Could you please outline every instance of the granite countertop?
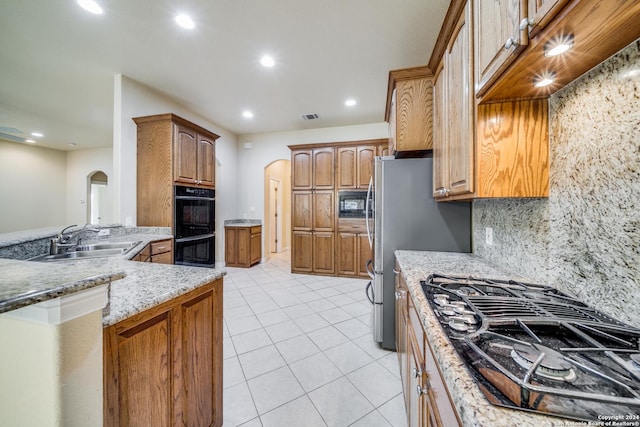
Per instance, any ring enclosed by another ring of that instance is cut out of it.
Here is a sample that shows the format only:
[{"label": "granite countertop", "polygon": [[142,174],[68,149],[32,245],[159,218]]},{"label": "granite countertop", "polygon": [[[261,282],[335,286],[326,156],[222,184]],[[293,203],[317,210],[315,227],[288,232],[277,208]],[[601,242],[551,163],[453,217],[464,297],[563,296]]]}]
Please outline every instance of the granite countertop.
[{"label": "granite countertop", "polygon": [[245,227],[258,226],[262,225],[262,221],[258,219],[234,219],[230,220],[225,220],[224,222],[224,226],[227,227]]},{"label": "granite countertop", "polygon": [[[222,277],[226,274],[225,270],[197,267],[148,263],[129,261],[150,242],[173,237],[165,234],[132,234],[95,240],[100,242],[133,241],[141,241],[136,247],[121,257],[109,257],[51,262],[39,262],[4,259],[0,260],[0,313],[62,296],[110,282],[109,304],[103,311],[103,323],[105,327]],[[93,240],[88,240],[82,243],[90,244]]]},{"label": "granite countertop", "polygon": [[442,373],[463,426],[510,427],[515,425],[529,427],[552,426],[566,426],[569,420],[501,407],[491,404],[482,393],[461,359],[456,353],[430,307],[419,283],[432,273],[463,276],[488,277],[500,279],[525,279],[496,266],[473,254],[437,252],[409,251],[397,250],[395,254],[405,280]]}]

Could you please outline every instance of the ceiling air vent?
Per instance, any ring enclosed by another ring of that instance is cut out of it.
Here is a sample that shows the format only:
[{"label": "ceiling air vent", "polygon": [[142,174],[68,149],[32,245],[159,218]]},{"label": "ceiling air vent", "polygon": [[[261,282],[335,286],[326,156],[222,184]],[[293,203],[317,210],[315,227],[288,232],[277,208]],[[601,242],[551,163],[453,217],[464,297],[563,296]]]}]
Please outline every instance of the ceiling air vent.
[{"label": "ceiling air vent", "polygon": [[303,120],[314,120],[319,118],[318,114],[313,113],[311,114],[302,114],[301,116]]}]

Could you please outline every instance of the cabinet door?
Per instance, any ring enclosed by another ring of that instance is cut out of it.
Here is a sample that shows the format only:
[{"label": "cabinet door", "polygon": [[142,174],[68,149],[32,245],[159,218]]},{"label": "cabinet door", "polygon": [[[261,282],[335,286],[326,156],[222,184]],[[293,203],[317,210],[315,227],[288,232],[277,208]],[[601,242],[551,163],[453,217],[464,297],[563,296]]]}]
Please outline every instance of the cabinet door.
[{"label": "cabinet door", "polygon": [[446,149],[448,132],[447,117],[448,101],[446,91],[447,74],[444,68],[444,60],[442,60],[434,75],[434,90],[433,137],[433,196],[436,198],[445,196],[445,189],[449,188],[448,177],[448,166],[449,156]]},{"label": "cabinet door", "polygon": [[311,231],[312,227],[313,213],[312,214],[313,200],[313,193],[310,191],[294,191],[292,194],[292,228],[295,230],[302,230]]},{"label": "cabinet door", "polygon": [[396,98],[395,151],[400,152],[409,151],[422,151],[431,149],[433,144],[432,125],[432,79],[427,77],[396,81]]},{"label": "cabinet door", "polygon": [[250,238],[249,229],[245,227],[246,228],[238,228],[236,231],[236,239],[237,261],[238,265],[244,266],[248,267],[250,263]]},{"label": "cabinet door", "polygon": [[198,184],[213,188],[215,185],[215,141],[199,134],[197,137],[198,141],[197,166],[197,176]]},{"label": "cabinet door", "polygon": [[409,372],[409,377],[407,381],[406,397],[408,410],[408,425],[411,427],[423,427],[423,417],[424,413],[427,409],[425,403],[426,394],[423,390],[423,367],[422,356],[419,352],[415,341],[416,339],[410,327],[409,329],[407,343],[407,357]]},{"label": "cabinet door", "polygon": [[262,236],[260,232],[257,234],[252,234],[250,238],[250,249],[251,255],[250,264],[253,265],[261,260],[261,240]]},{"label": "cabinet door", "polygon": [[171,250],[170,252],[166,252],[154,255],[152,255],[150,260],[152,263],[173,264],[173,254]]},{"label": "cabinet door", "polygon": [[390,155],[389,146],[388,144],[384,144],[386,145],[382,145],[378,146],[377,155],[378,156],[388,156]]},{"label": "cabinet door", "polygon": [[302,231],[292,231],[292,250],[291,254],[292,272],[313,272],[313,237],[312,232]]},{"label": "cabinet door", "polygon": [[356,270],[355,274],[365,278],[369,278],[367,270],[367,262],[372,259],[372,252],[371,248],[369,244],[368,236],[365,234],[358,234],[357,239],[358,247],[357,245]]},{"label": "cabinet door", "polygon": [[312,216],[313,220],[312,225],[314,231],[330,231],[334,230],[335,224],[335,196],[334,191],[314,191],[312,198]]},{"label": "cabinet door", "polygon": [[238,251],[237,247],[238,243],[237,229],[233,228],[225,228],[225,264],[230,266],[238,264]]},{"label": "cabinet door", "polygon": [[397,141],[396,137],[397,133],[397,122],[396,118],[397,112],[397,91],[395,88],[392,92],[389,114],[389,155],[393,155],[397,148]]},{"label": "cabinet door", "polygon": [[530,37],[533,37],[541,31],[570,0],[528,0],[528,18],[530,23],[529,28],[529,33]]},{"label": "cabinet door", "polygon": [[334,274],[335,270],[334,253],[335,241],[333,232],[313,232],[313,271],[317,273],[330,274]]},{"label": "cabinet door", "polygon": [[[176,400],[175,415],[175,425],[198,426],[207,426],[222,425],[222,341],[223,337],[222,326],[222,286],[217,286],[212,289],[179,305],[174,310],[172,330],[175,336],[180,338],[174,349],[174,370],[181,372],[181,376],[174,377],[174,391]],[[138,422],[138,425],[156,425],[154,424],[142,424]]]},{"label": "cabinet door", "polygon": [[174,147],[175,151],[174,156],[174,181],[184,183],[196,183],[197,179],[197,164],[198,144],[196,132],[189,128],[175,124],[174,133]]},{"label": "cabinet door", "polygon": [[313,149],[312,153],[313,175],[313,188],[318,189],[334,189],[335,162],[334,159],[334,147],[329,147],[327,148],[321,148]]},{"label": "cabinet door", "polygon": [[395,339],[396,349],[398,357],[399,367],[403,388],[405,391],[405,405],[407,402],[406,398],[408,385],[407,358],[407,333],[408,329],[407,322],[406,306],[407,290],[403,285],[400,274],[395,274]]},{"label": "cabinet door", "polygon": [[473,193],[474,129],[474,101],[472,91],[471,57],[470,6],[468,2],[465,10],[455,28],[454,35],[447,50],[444,70],[447,74],[446,95],[448,102],[447,126],[445,132],[447,132],[445,154],[449,160],[447,174],[449,195]]},{"label": "cabinet door", "polygon": [[356,267],[357,239],[357,235],[352,233],[344,232],[338,232],[338,241],[337,266],[339,275],[356,275]]},{"label": "cabinet door", "polygon": [[357,178],[356,187],[359,189],[367,189],[371,178],[373,176],[374,160],[376,153],[376,146],[357,146]]},{"label": "cabinet door", "polygon": [[105,332],[105,403],[104,416],[105,426],[133,427],[142,425],[155,426],[172,426],[172,395],[170,386],[173,375],[171,361],[172,357],[170,327],[171,318],[170,311],[164,311],[142,323],[126,328],[109,327]]},{"label": "cabinet door", "polygon": [[520,52],[526,47],[528,40],[526,24],[520,31],[520,23],[527,13],[527,0],[473,0],[474,14],[474,20],[476,79],[476,95],[483,95],[491,84],[515,59]]},{"label": "cabinet door", "polygon": [[297,150],[292,152],[292,190],[308,190],[312,189],[313,180],[312,182],[312,150]]},{"label": "cabinet door", "polygon": [[357,170],[356,161],[357,156],[356,153],[356,147],[342,147],[337,149],[338,174],[338,187],[341,189],[353,189],[357,187],[356,176],[356,168]]}]

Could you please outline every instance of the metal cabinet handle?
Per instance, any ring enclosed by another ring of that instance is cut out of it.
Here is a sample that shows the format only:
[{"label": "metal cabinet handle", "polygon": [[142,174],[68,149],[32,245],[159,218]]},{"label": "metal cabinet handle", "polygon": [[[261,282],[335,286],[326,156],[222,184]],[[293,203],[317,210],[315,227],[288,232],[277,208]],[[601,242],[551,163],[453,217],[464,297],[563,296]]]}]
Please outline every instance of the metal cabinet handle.
[{"label": "metal cabinet handle", "polygon": [[438,195],[443,197],[448,196],[449,192],[449,189],[443,188],[440,189],[436,191]]},{"label": "metal cabinet handle", "polygon": [[396,291],[395,294],[395,298],[396,300],[400,300],[402,297],[401,293],[398,291]]},{"label": "metal cabinet handle", "polygon": [[518,46],[518,42],[513,38],[511,37],[506,40],[504,47],[505,49],[509,49],[513,47],[517,47]]},{"label": "metal cabinet handle", "polygon": [[534,20],[530,18],[526,18],[525,16],[520,22],[519,29],[522,31],[528,28],[532,28],[534,25]]},{"label": "metal cabinet handle", "polygon": [[422,396],[422,395],[427,393],[428,391],[428,386],[425,386],[424,388],[419,385],[417,387],[417,394],[418,396]]},{"label": "metal cabinet handle", "polygon": [[397,275],[397,274],[401,274],[399,273],[401,272],[395,269],[393,269],[393,273]]},{"label": "metal cabinet handle", "polygon": [[415,378],[416,378],[420,377],[423,373],[422,371],[415,368],[412,368],[412,372]]}]

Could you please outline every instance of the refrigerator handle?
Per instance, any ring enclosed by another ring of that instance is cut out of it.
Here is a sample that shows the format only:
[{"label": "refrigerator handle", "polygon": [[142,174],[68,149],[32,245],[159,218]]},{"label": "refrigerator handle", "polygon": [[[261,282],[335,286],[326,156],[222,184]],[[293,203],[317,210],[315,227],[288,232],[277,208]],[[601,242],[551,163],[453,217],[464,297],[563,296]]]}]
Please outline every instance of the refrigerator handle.
[{"label": "refrigerator handle", "polygon": [[370,221],[369,215],[370,209],[369,210],[371,198],[373,185],[373,177],[371,177],[370,180],[367,192],[365,208],[365,220],[367,235],[371,249],[373,249],[373,238],[371,232],[371,228],[369,223]]},{"label": "refrigerator handle", "polygon": [[371,259],[369,259],[366,264],[366,269],[368,274],[371,279],[374,279],[375,277],[373,267],[373,260]]},{"label": "refrigerator handle", "polygon": [[371,281],[367,284],[366,289],[366,294],[368,299],[373,306],[374,303],[374,299],[375,301],[374,294],[373,285]]}]

